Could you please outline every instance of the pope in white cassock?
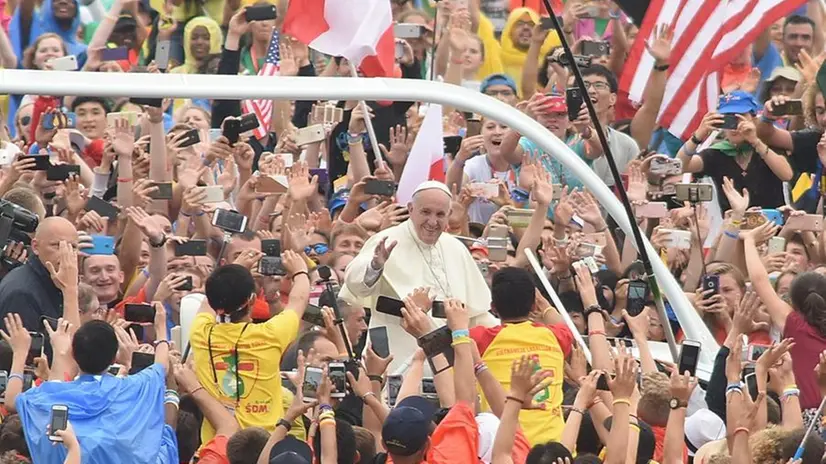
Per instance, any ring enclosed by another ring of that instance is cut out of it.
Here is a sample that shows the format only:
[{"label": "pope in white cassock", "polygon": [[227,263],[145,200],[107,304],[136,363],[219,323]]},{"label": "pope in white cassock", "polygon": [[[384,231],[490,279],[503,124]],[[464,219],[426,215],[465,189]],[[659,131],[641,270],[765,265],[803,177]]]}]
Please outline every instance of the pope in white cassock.
[{"label": "pope in white cassock", "polygon": [[[401,318],[376,312],[375,305],[379,295],[402,300],[418,287],[429,287],[432,296],[441,301],[451,298],[462,300],[470,310],[471,327],[478,325],[491,326],[498,324],[498,320],[489,313],[491,298],[490,291],[476,263],[465,246],[456,238],[446,232],[452,197],[447,187],[438,181],[426,181],[416,189],[408,206],[410,217],[407,221],[378,233],[369,239],[356,257],[347,267],[341,295],[347,301],[361,300],[373,310],[370,322],[370,328],[386,326],[394,360],[387,372],[391,374],[410,358],[418,346],[415,338],[407,333],[401,326]],[[444,325],[447,320],[431,317],[436,327]]]}]

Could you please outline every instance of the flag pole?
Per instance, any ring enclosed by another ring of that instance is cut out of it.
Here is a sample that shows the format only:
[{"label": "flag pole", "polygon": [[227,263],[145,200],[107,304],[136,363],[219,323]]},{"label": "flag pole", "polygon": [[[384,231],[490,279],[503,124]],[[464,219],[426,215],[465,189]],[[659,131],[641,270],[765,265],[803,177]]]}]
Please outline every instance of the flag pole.
[{"label": "flag pole", "polygon": [[[375,168],[383,167],[384,163],[377,139],[368,108],[364,100],[359,101],[360,106],[361,105],[364,116],[365,126],[367,130],[372,149],[374,154],[375,164]],[[359,78],[357,70],[352,61],[350,63],[351,76],[355,78]]]},{"label": "flag pole", "polygon": [[[678,359],[679,355],[675,338],[666,313],[661,292],[656,280],[648,253],[626,192],[614,157],[609,146],[604,129],[598,118],[594,105],[589,98],[583,98],[590,117],[600,141],[620,198],[626,212],[639,254],[644,267],[646,277],[651,294],[656,306],[659,318],[662,324],[673,359]],[[542,0],[549,13],[550,19],[558,35],[578,87],[584,96],[588,95],[583,77],[557,18],[548,0]]]}]

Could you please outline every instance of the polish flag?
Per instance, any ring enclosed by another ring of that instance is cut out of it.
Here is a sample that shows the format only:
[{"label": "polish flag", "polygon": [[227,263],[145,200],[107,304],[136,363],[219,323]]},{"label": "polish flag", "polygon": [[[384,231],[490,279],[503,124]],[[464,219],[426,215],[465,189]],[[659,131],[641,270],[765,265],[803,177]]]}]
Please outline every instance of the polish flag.
[{"label": "polish flag", "polygon": [[410,153],[409,157],[405,165],[399,183],[397,193],[397,201],[400,205],[411,201],[414,190],[422,183],[429,180],[445,181],[444,146],[443,138],[442,111],[442,105],[430,104]]},{"label": "polish flag", "polygon": [[300,0],[290,2],[283,26],[283,33],[291,36],[314,49],[325,54],[344,57],[361,69],[366,77],[392,77],[395,63],[393,24],[390,2],[386,0]]}]

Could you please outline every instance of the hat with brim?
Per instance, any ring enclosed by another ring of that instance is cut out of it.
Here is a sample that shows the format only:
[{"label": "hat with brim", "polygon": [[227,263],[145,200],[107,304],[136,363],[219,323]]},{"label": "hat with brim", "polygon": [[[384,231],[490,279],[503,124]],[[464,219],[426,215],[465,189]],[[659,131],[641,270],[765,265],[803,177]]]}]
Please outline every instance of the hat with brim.
[{"label": "hat with brim", "polygon": [[737,90],[720,96],[717,112],[721,114],[741,114],[754,113],[758,112],[760,108],[759,104],[752,94],[741,90]]},{"label": "hat with brim", "polygon": [[275,444],[271,450],[269,464],[310,464],[314,461],[312,451],[307,443],[296,438],[288,434],[287,436]]},{"label": "hat with brim", "polygon": [[802,76],[798,70],[792,67],[788,66],[782,66],[774,69],[769,78],[765,81],[770,84],[779,78],[783,78],[794,82],[798,82],[802,80]]}]

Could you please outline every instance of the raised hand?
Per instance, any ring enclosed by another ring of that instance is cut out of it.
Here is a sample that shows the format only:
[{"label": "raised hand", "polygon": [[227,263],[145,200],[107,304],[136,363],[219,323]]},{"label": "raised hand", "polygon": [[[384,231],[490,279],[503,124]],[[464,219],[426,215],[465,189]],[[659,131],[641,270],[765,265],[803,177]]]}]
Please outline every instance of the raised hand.
[{"label": "raised hand", "polygon": [[630,399],[636,387],[636,375],[638,367],[636,360],[623,348],[620,348],[618,355],[614,359],[615,372],[616,376],[612,379],[607,380],[609,387],[615,399]]},{"label": "raised hand", "polygon": [[112,148],[118,156],[124,158],[131,157],[134,149],[135,141],[134,131],[129,122],[126,118],[117,118],[114,122],[112,133]]},{"label": "raised hand", "polygon": [[77,286],[79,277],[77,251],[66,241],[59,242],[58,269],[56,270],[52,262],[46,262],[44,263],[56,287],[63,291]]},{"label": "raised hand", "polygon": [[741,230],[739,237],[744,240],[753,240],[755,244],[759,245],[767,241],[779,231],[779,226],[770,221],[768,221],[763,224],[751,230]]},{"label": "raised hand", "polygon": [[670,391],[671,397],[677,399],[684,404],[688,403],[690,397],[697,384],[696,378],[692,378],[688,372],[681,374],[675,370],[671,372]]},{"label": "raised hand", "polygon": [[129,207],[126,211],[128,217],[141,231],[150,241],[150,244],[155,243],[159,243],[164,240],[165,235],[162,228],[143,208],[137,207]]},{"label": "raised hand", "polygon": [[673,34],[673,30],[667,25],[663,24],[655,27],[652,41],[646,40],[644,43],[646,49],[654,58],[658,64],[668,64],[671,56]]},{"label": "raised hand", "polygon": [[388,244],[388,238],[384,237],[376,247],[371,264],[372,268],[378,270],[383,269],[393,250],[396,246],[398,242],[394,241]]},{"label": "raised hand", "polygon": [[447,320],[447,324],[450,329],[454,331],[459,330],[465,330],[469,328],[469,312],[467,306],[462,302],[456,299],[450,298],[445,303],[445,311]]},{"label": "raised hand", "polygon": [[545,409],[545,403],[537,404],[533,402],[533,396],[545,387],[544,380],[553,375],[553,372],[540,369],[535,357],[522,355],[520,359],[513,361],[511,372],[511,376],[510,393],[508,397],[521,402],[522,409]]},{"label": "raised hand", "polygon": [[31,336],[23,324],[21,317],[16,313],[11,313],[6,315],[4,319],[6,330],[0,330],[0,335],[11,347],[15,356],[27,356],[31,343]]},{"label": "raised hand", "polygon": [[750,196],[748,190],[744,188],[742,190],[742,194],[735,189],[733,182],[729,177],[723,177],[723,191],[732,209],[732,213],[738,217],[742,218],[749,206],[750,200]]}]

